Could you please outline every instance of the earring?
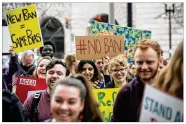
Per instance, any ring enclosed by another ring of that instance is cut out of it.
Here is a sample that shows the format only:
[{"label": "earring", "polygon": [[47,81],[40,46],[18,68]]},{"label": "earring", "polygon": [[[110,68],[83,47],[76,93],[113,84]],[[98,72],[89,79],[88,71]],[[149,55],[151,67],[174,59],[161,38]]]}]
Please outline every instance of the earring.
[{"label": "earring", "polygon": [[79,118],[81,121],[84,117],[82,114],[80,114]]}]

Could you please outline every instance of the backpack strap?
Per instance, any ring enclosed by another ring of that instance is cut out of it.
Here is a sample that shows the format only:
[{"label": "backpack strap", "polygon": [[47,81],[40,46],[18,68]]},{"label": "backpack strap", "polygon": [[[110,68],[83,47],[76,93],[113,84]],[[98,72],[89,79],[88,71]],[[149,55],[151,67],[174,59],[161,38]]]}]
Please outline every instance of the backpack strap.
[{"label": "backpack strap", "polygon": [[38,107],[37,109],[38,105],[38,104],[40,100],[42,93],[43,92],[39,92],[35,93],[31,106],[31,112],[30,121],[33,122],[38,122],[39,121],[38,118]]}]

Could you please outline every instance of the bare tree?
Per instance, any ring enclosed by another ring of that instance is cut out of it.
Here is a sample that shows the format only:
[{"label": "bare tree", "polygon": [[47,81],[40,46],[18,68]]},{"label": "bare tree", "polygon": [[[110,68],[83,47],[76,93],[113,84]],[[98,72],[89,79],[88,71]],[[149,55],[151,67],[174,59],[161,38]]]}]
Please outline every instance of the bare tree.
[{"label": "bare tree", "polygon": [[[173,22],[172,25],[172,30],[173,32],[171,33],[177,33],[178,28],[179,29],[183,29],[183,10],[184,4],[182,3],[174,3],[175,5],[174,9],[174,13],[171,14],[171,18],[173,19],[172,22]],[[154,18],[156,19],[163,18],[164,19],[168,19],[168,16],[166,16],[166,12],[165,12],[163,13],[162,13]]]}]

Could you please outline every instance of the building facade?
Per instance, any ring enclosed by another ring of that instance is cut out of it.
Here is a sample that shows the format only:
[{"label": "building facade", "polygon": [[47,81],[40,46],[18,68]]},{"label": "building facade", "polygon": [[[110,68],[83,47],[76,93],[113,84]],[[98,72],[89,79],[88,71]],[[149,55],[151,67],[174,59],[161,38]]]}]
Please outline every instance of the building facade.
[{"label": "building facade", "polygon": [[[47,28],[41,25],[41,29],[45,32],[43,36],[45,40],[51,39],[55,43],[57,48],[57,52],[56,56],[62,58],[69,53],[75,53],[75,36],[84,36],[88,35],[88,32],[90,25],[89,21],[99,15],[109,15],[109,3],[36,3],[37,7],[37,12],[40,22],[40,23],[47,18],[50,20],[46,23],[51,23],[53,27],[57,26],[55,31],[50,32],[50,27],[46,29]],[[169,22],[168,13],[166,16],[165,9],[165,3],[132,3],[133,28],[139,29],[148,30],[152,31],[152,35],[151,39],[158,41],[160,43],[161,47],[164,52],[163,58],[169,58],[169,52],[175,52],[174,51],[178,43],[183,40],[183,3],[174,3],[175,7],[174,14],[172,12],[171,18],[172,24],[171,22],[172,30],[171,28],[172,34],[171,36],[172,40],[172,47],[171,51],[169,49]],[[114,13],[115,19],[119,25],[127,27],[127,3],[114,3]],[[18,7],[26,5],[22,3],[18,5],[12,3],[8,5],[3,3],[3,10],[14,8],[9,6]],[[168,8],[172,6],[169,2]],[[3,19],[5,19],[5,15],[3,13]]]}]

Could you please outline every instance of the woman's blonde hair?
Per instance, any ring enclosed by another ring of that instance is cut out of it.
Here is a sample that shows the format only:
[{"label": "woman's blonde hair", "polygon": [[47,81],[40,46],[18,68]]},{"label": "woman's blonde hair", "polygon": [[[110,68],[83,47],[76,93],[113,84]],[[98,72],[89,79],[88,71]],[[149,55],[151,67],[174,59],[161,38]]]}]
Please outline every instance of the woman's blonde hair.
[{"label": "woman's blonde hair", "polygon": [[65,56],[65,63],[68,67],[69,68],[72,66],[73,62],[76,62],[76,58],[75,54],[69,54]]},{"label": "woman's blonde hair", "polygon": [[120,54],[116,56],[111,59],[109,63],[109,71],[111,71],[112,66],[116,65],[117,66],[121,66],[129,68],[128,67],[128,63],[126,58],[125,58],[124,54]]},{"label": "woman's blonde hair", "polygon": [[37,71],[37,67],[38,69],[39,64],[42,60],[46,59],[50,61],[52,61],[51,57],[47,56],[43,56],[45,57],[40,57],[38,61],[37,66],[34,71],[33,74],[33,75],[34,78],[38,78]]},{"label": "woman's blonde hair", "polygon": [[160,73],[153,83],[152,85],[158,88],[163,91],[168,93],[174,96],[181,97],[183,96],[183,42],[181,42],[176,49],[174,53],[174,54],[170,60],[170,61],[167,66],[160,71]]}]

